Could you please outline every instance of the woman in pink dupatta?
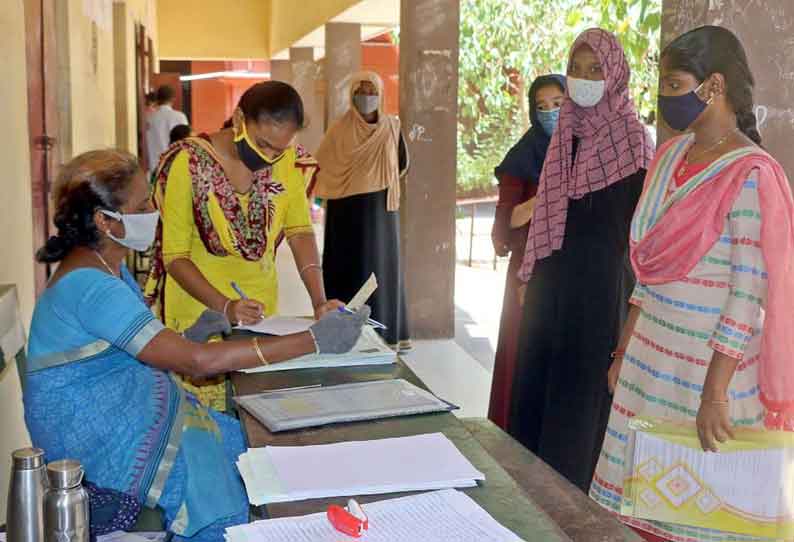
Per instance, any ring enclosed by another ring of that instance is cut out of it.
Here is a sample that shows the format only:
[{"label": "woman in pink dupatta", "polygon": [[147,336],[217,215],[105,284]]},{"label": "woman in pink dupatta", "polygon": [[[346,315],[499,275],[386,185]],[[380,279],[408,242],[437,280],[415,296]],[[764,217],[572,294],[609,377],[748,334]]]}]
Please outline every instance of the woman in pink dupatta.
[{"label": "woman in pink dupatta", "polygon": [[[677,38],[662,53],[659,109],[668,126],[689,132],[662,145],[651,167],[631,226],[631,260],[637,279],[629,317],[607,378],[615,396],[602,451],[590,492],[592,498],[613,512],[620,514],[629,420],[636,415],[696,424],[703,450],[717,452],[719,444],[733,437],[733,427],[791,429],[794,409],[793,324],[789,304],[794,296],[794,205],[787,178],[778,163],[759,147],[761,140],[753,111],[753,79],[742,44],[729,30],[713,26],[699,28]],[[679,524],[620,518],[650,540],[689,542],[725,540],[739,541],[752,538]]]}]

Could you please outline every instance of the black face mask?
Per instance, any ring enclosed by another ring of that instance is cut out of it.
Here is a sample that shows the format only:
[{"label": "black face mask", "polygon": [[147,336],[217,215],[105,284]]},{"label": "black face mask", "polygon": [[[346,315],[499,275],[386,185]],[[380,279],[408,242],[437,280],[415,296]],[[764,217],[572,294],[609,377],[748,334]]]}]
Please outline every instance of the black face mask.
[{"label": "black face mask", "polygon": [[269,166],[271,164],[261,156],[248,142],[245,138],[235,142],[235,143],[240,160],[244,163],[247,168],[253,172],[256,172]]},{"label": "black face mask", "polygon": [[255,145],[250,141],[244,123],[241,132],[236,138],[234,142],[240,159],[250,171],[255,172],[273,165],[283,157],[284,153],[273,159],[267,157],[257,149]]}]

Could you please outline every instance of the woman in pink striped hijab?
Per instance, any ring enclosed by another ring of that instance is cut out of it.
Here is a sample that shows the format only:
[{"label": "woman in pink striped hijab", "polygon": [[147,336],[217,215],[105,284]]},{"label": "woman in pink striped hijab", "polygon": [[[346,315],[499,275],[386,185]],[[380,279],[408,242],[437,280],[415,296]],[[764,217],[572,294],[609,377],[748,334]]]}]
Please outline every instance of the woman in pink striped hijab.
[{"label": "woman in pink striped hijab", "polygon": [[624,320],[633,280],[627,260],[630,221],[642,188],[645,172],[654,155],[650,135],[640,121],[629,93],[630,70],[622,48],[615,36],[600,28],[585,31],[573,44],[568,66],[569,90],[546,158],[519,278],[526,282],[520,345],[509,425],[510,433],[584,491],[588,489],[602,441],[608,415],[610,400],[604,376]]}]

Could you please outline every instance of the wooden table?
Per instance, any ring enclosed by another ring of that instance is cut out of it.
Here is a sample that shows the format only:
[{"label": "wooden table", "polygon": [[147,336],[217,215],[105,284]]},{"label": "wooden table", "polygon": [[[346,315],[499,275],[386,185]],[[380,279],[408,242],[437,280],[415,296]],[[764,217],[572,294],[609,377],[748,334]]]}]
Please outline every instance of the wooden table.
[{"label": "wooden table", "polygon": [[474,437],[500,464],[518,484],[531,500],[537,504],[575,542],[643,542],[643,539],[621,523],[556,471],[490,421],[486,419],[471,418],[462,420],[464,425]]},{"label": "wooden table", "polygon": [[[273,434],[241,408],[240,417],[249,447],[259,447],[269,445],[313,445],[355,440],[367,440],[439,432],[444,433],[487,479],[480,486],[463,490],[498,521],[528,542],[602,542],[635,542],[640,541],[567,481],[543,471],[544,465],[515,441],[487,421],[468,421],[464,423],[449,412],[344,424]],[[421,387],[425,387],[415,374],[401,362],[393,365],[304,370],[251,374],[236,373],[232,377],[232,384],[236,394],[243,395],[274,389],[317,384],[330,385],[396,378],[403,378]],[[332,502],[338,503],[341,499],[317,499],[305,501],[266,505],[266,515],[272,518],[302,515],[322,511]],[[364,503],[396,497],[403,494],[355,497]],[[547,508],[556,508],[582,518],[577,521],[554,512],[554,520]],[[546,504],[546,512],[533,497],[539,495],[543,498],[545,484],[551,484],[548,496],[539,501]],[[569,530],[568,525],[576,525],[579,529]],[[542,478],[534,479],[540,473]]]}]

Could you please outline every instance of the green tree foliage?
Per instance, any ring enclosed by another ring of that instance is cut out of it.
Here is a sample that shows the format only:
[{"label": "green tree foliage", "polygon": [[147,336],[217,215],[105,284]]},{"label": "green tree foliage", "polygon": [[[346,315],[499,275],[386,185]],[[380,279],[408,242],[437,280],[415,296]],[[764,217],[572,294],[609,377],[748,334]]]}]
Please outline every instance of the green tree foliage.
[{"label": "green tree foliage", "polygon": [[461,0],[459,106],[458,147],[458,188],[460,192],[487,190],[493,186],[493,170],[510,147],[528,128],[526,91],[535,77],[549,73],[564,73],[569,49],[577,35],[587,28],[599,26],[615,33],[623,44],[632,70],[631,90],[641,116],[649,121],[655,108],[658,72],[659,36],[661,21],[661,0]]}]

